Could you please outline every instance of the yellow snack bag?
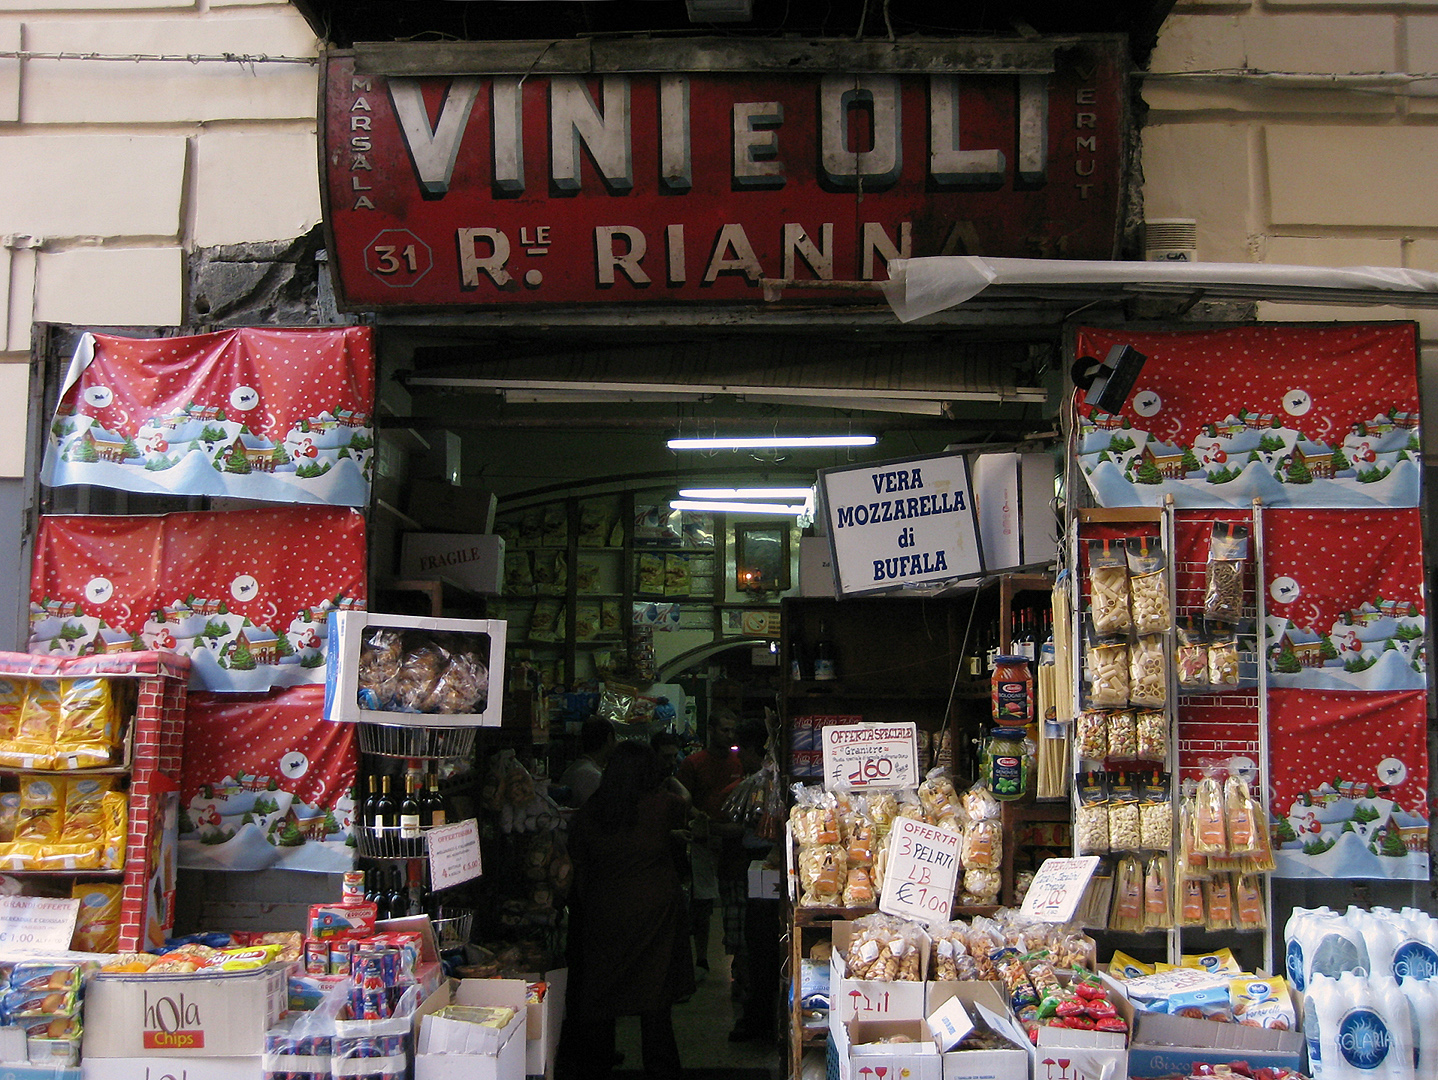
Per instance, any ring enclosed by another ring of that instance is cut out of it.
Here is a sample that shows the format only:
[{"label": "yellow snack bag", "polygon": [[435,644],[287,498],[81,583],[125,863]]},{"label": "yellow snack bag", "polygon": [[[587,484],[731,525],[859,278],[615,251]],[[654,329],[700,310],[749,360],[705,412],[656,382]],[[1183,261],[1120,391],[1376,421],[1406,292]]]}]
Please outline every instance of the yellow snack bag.
[{"label": "yellow snack bag", "polygon": [[221,949],[218,956],[212,957],[206,965],[207,968],[231,971],[252,969],[262,967],[274,960],[281,952],[282,946],[278,944],[267,944]]},{"label": "yellow snack bag", "polygon": [[56,679],[29,680],[15,736],[21,741],[53,744],[59,728],[61,704],[61,680]]},{"label": "yellow snack bag", "polygon": [[108,869],[121,869],[124,865],[128,825],[128,798],[125,792],[111,790],[103,793],[101,800],[101,807],[103,826],[103,848],[100,858],[100,867]]},{"label": "yellow snack bag", "polygon": [[53,768],[56,754],[53,743],[30,740],[9,739],[0,741],[0,766],[13,769],[46,771]]},{"label": "yellow snack bag", "polygon": [[26,695],[26,687],[23,681],[7,677],[0,677],[0,740],[13,739],[16,735]]},{"label": "yellow snack bag", "polygon": [[63,826],[60,838],[63,843],[89,843],[98,845],[104,838],[104,822],[102,806],[103,795],[114,787],[114,777],[77,777],[67,780],[65,787]]},{"label": "yellow snack bag", "polygon": [[72,871],[100,868],[101,852],[97,845],[88,843],[46,843],[18,842],[11,847],[13,851],[22,854],[30,869]]},{"label": "yellow snack bag", "polygon": [[21,779],[19,812],[15,836],[17,842],[47,843],[57,841],[62,834],[64,801],[61,781],[39,776],[26,776]]},{"label": "yellow snack bag", "polygon": [[74,678],[61,680],[61,700],[59,722],[54,740],[59,744],[80,743],[97,743],[107,745],[115,743],[118,718],[109,680],[98,678]]},{"label": "yellow snack bag", "polygon": [[0,795],[0,843],[8,843],[13,842],[18,821],[20,801],[20,796],[18,792],[7,792]]},{"label": "yellow snack bag", "polygon": [[71,947],[75,951],[111,953],[116,951],[118,946],[123,888],[121,883],[77,883],[72,886],[71,897],[80,901]]},{"label": "yellow snack bag", "polygon": [[57,771],[63,771],[103,767],[114,764],[116,746],[110,744],[94,743],[59,743],[52,748],[50,769]]},{"label": "yellow snack bag", "polygon": [[1109,967],[1109,974],[1114,978],[1122,981],[1154,974],[1154,966],[1137,960],[1121,951],[1116,950],[1111,959]]},{"label": "yellow snack bag", "polygon": [[1186,954],[1181,957],[1181,967],[1201,969],[1214,974],[1224,974],[1232,977],[1243,973],[1243,970],[1230,949],[1226,947],[1207,954]]}]

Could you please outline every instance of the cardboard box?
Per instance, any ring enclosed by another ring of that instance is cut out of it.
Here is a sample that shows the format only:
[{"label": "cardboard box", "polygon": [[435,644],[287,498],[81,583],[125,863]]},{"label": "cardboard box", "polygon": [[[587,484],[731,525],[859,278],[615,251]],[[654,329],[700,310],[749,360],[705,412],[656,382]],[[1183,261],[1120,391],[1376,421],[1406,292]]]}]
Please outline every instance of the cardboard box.
[{"label": "cardboard box", "polygon": [[437,1013],[422,1016],[416,1046],[416,1055],[435,1054],[474,1056],[497,1056],[505,1045],[526,1023],[525,1011],[518,1008],[503,1028],[485,1026],[477,1023],[444,1016]]},{"label": "cardboard box", "polygon": [[[420,1040],[414,1060],[414,1080],[523,1080],[527,1074],[524,1029],[527,1024],[527,1013],[522,982],[518,980],[452,980],[421,1005],[415,1018]],[[436,1029],[434,1013],[450,1003],[465,1004],[501,1004],[516,1008],[516,1017],[502,1033],[494,1053],[443,1053],[424,1050],[426,1031],[436,1047],[451,1035],[443,1025]],[[512,987],[480,987],[476,984],[491,983],[519,984],[520,991],[516,1000]],[[476,996],[502,998],[489,1001],[459,1000]],[[469,990],[461,989],[471,983]]]},{"label": "cardboard box", "polygon": [[941,981],[927,983],[926,1007],[930,1030],[934,1030],[932,1018],[951,1000],[958,999],[970,1016],[977,1016],[988,1026],[1015,1043],[1012,1049],[941,1051],[943,1080],[1029,1080],[1030,1063],[1026,1037],[1012,1020],[1008,1004],[997,983]]},{"label": "cardboard box", "polygon": [[[1037,1046],[1028,1047],[1032,1055],[1034,1080],[1126,1080],[1129,1057],[1127,1049],[1128,1036],[1123,1033],[1088,1031],[1045,1026],[1039,1026]],[[1109,998],[1132,1033],[1134,1022],[1134,1010],[1119,984],[1105,976],[1101,976],[1109,992]],[[1059,980],[1066,984],[1069,976],[1060,971]],[[1059,1065],[1059,1059],[1067,1061],[1068,1065]]]},{"label": "cardboard box", "polygon": [[83,1059],[160,1057],[229,1058],[257,1056],[262,1050],[265,1031],[286,1012],[288,1001],[288,965],[275,963],[250,971],[166,975],[98,974],[87,985],[84,1007]]},{"label": "cardboard box", "polygon": [[[497,620],[468,620],[389,615],[363,611],[332,611],[328,615],[328,662],[326,666],[325,719],[331,721],[410,725],[429,727],[500,727],[504,682],[504,658],[507,623]],[[481,712],[467,714],[414,714],[361,708],[357,700],[358,664],[364,630],[372,626],[464,635],[480,646],[488,669],[488,694]]]},{"label": "cardboard box", "polygon": [[525,1031],[524,1070],[527,1076],[552,1075],[564,1012],[564,1003],[567,984],[567,969],[554,969],[532,980],[546,982],[547,988],[544,999],[539,1003],[527,1004],[527,981],[519,979],[466,979],[455,982],[452,1000],[457,1004],[492,1005],[507,1005],[518,1008],[526,1017]]},{"label": "cardboard box", "polygon": [[443,579],[478,594],[497,595],[502,591],[505,556],[505,543],[502,537],[491,534],[457,533],[405,533],[401,541],[400,578]]},{"label": "cardboard box", "polygon": [[1052,506],[1057,469],[1055,459],[1048,453],[982,453],[971,456],[973,492],[978,514],[978,526],[986,571],[991,573],[1008,568],[1052,562],[1057,553],[1057,527]]},{"label": "cardboard box", "polygon": [[[262,1080],[262,1056],[177,1059],[173,1058],[137,1057],[84,1059],[78,1072],[82,1080]],[[62,1080],[48,1069],[44,1071],[45,1080]],[[5,1077],[15,1076],[15,1080],[25,1080],[7,1066]]]},{"label": "cardboard box", "polygon": [[1301,1032],[1257,1028],[1244,1025],[1151,1013],[1137,1013],[1134,1022],[1134,1034],[1129,1050],[1129,1078],[1136,1080],[1170,1076],[1176,1072],[1186,1076],[1197,1063],[1226,1064],[1231,1061],[1245,1060],[1255,1067],[1285,1067],[1297,1071],[1302,1070],[1305,1039]]},{"label": "cardboard box", "polygon": [[[839,1021],[831,1010],[829,1037],[834,1046],[840,1080],[868,1080],[884,1070],[888,1076],[905,1080],[942,1080],[943,1071],[942,1060],[935,1043],[930,1039],[923,1020],[861,1020]],[[882,1043],[877,1040],[903,1035],[912,1041],[904,1043]]]},{"label": "cardboard box", "polygon": [[783,875],[781,870],[766,867],[761,859],[750,862],[748,870],[748,887],[747,896],[751,899],[779,899],[782,895],[781,891]]},{"label": "cardboard box", "polygon": [[831,928],[831,1017],[839,1022],[879,1020],[923,1020],[925,1016],[925,984],[928,968],[929,950],[927,938],[920,945],[921,980],[917,982],[903,981],[890,982],[858,980],[849,977],[845,957],[854,933],[854,924],[850,922],[835,922]]},{"label": "cardboard box", "polygon": [[497,494],[491,491],[452,484],[447,479],[418,479],[408,482],[408,497],[405,501],[406,513],[426,528],[435,529],[455,529],[477,534],[492,533],[497,505]]},{"label": "cardboard box", "polygon": [[806,597],[837,597],[837,584],[833,566],[832,549],[828,536],[800,537],[799,568],[799,595]]}]

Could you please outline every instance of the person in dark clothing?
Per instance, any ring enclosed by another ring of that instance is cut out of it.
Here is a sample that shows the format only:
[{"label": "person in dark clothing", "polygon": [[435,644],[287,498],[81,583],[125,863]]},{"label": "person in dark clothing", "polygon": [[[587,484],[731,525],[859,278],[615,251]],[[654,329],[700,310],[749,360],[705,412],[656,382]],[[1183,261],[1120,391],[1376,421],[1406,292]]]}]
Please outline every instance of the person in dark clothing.
[{"label": "person in dark clothing", "polygon": [[615,1062],[616,1019],[620,1016],[638,1016],[644,1073],[653,1080],[676,1080],[682,1072],[670,1008],[695,992],[680,855],[688,810],[683,798],[664,783],[656,753],[644,743],[625,741],[614,747],[597,790],[576,814],[572,824],[569,849],[574,866],[570,955],[579,968],[578,986],[572,986],[568,1005],[583,1037],[576,1071],[580,1080],[600,1080],[610,1074]]},{"label": "person in dark clothing", "polygon": [[[728,1041],[771,1040],[775,1037],[781,962],[781,923],[778,900],[748,896],[748,868],[751,861],[766,858],[773,845],[772,841],[759,837],[750,823],[746,822],[733,863],[726,870],[734,882],[733,889],[741,895],[743,953],[742,962],[735,976],[737,995],[737,1020]],[[736,733],[737,751],[744,774],[748,776],[758,771],[764,763],[769,734],[764,720],[750,718],[741,722]]]}]

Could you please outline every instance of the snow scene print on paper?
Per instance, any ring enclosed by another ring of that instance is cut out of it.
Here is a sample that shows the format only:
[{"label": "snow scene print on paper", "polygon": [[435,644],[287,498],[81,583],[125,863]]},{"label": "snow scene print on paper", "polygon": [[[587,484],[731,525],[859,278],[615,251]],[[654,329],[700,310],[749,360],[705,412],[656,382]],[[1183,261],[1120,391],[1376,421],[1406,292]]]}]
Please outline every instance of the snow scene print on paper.
[{"label": "snow scene print on paper", "polygon": [[1270,782],[1277,876],[1301,877],[1427,880],[1429,875],[1427,780],[1426,694],[1422,691],[1382,694],[1275,689],[1269,692]]},{"label": "snow scene print on paper", "polygon": [[1077,335],[1076,354],[1104,358],[1113,345],[1130,344],[1147,357],[1129,401],[1118,415],[1095,411],[1079,417],[1076,455],[1095,499],[1102,507],[1161,505],[1170,494],[1179,508],[1249,507],[1256,497],[1266,506],[1417,507],[1421,461],[1415,327],[1407,322],[1310,327],[1256,326],[1197,332],[1132,332],[1082,328]]},{"label": "snow scene print on paper", "polygon": [[1264,647],[1270,687],[1303,687],[1308,689],[1383,691],[1426,690],[1426,619],[1422,566],[1423,543],[1420,510],[1362,511],[1288,509],[1265,513],[1265,606]]},{"label": "snow scene print on paper", "polygon": [[32,571],[28,653],[68,656],[158,648],[190,657],[191,688],[225,692],[255,692],[277,687],[325,682],[327,614],[330,609],[363,609],[366,601],[366,550],[364,517],[354,508],[293,507],[155,516],[43,516]]},{"label": "snow scene print on paper", "polygon": [[247,328],[187,337],[143,340],[85,333],[76,349],[49,433],[41,480],[48,485],[87,484],[140,492],[240,497],[271,502],[366,506],[372,477],[374,437],[371,418],[374,384],[372,334],[367,326],[324,330]]},{"label": "snow scene print on paper", "polygon": [[258,870],[272,868],[338,873],[352,868],[355,856],[353,787],[358,769],[358,752],[353,725],[322,723],[324,689],[305,685],[258,695],[190,694],[187,700],[179,825],[179,867],[212,870]]}]

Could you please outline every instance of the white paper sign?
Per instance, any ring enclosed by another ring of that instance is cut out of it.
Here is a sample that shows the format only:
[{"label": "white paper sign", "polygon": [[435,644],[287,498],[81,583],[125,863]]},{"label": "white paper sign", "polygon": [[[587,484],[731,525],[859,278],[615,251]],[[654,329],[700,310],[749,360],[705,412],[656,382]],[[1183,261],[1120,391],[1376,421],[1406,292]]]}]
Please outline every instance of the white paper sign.
[{"label": "white paper sign", "polygon": [[0,951],[31,953],[62,951],[69,949],[81,900],[22,896],[0,896]]},{"label": "white paper sign", "polygon": [[984,569],[967,459],[961,454],[942,454],[919,458],[822,470],[819,474],[840,595],[852,595],[982,575]]},{"label": "white paper sign", "polygon": [[1088,887],[1091,878],[1100,861],[1098,855],[1073,858],[1050,858],[1041,864],[1026,895],[1021,908],[1023,915],[1043,922],[1064,923],[1071,920]]},{"label": "white paper sign", "polygon": [[823,728],[822,755],[825,787],[830,790],[880,788],[913,788],[919,785],[916,743],[916,725],[911,722],[882,725],[834,725]]},{"label": "white paper sign", "polygon": [[894,819],[889,835],[888,854],[879,908],[884,912],[923,922],[949,919],[955,892],[959,862],[960,838],[958,834],[912,818],[900,817]]},{"label": "white paper sign", "polygon": [[460,822],[431,829],[425,835],[428,850],[432,891],[437,891],[482,875],[482,865],[477,820],[469,819]]}]

